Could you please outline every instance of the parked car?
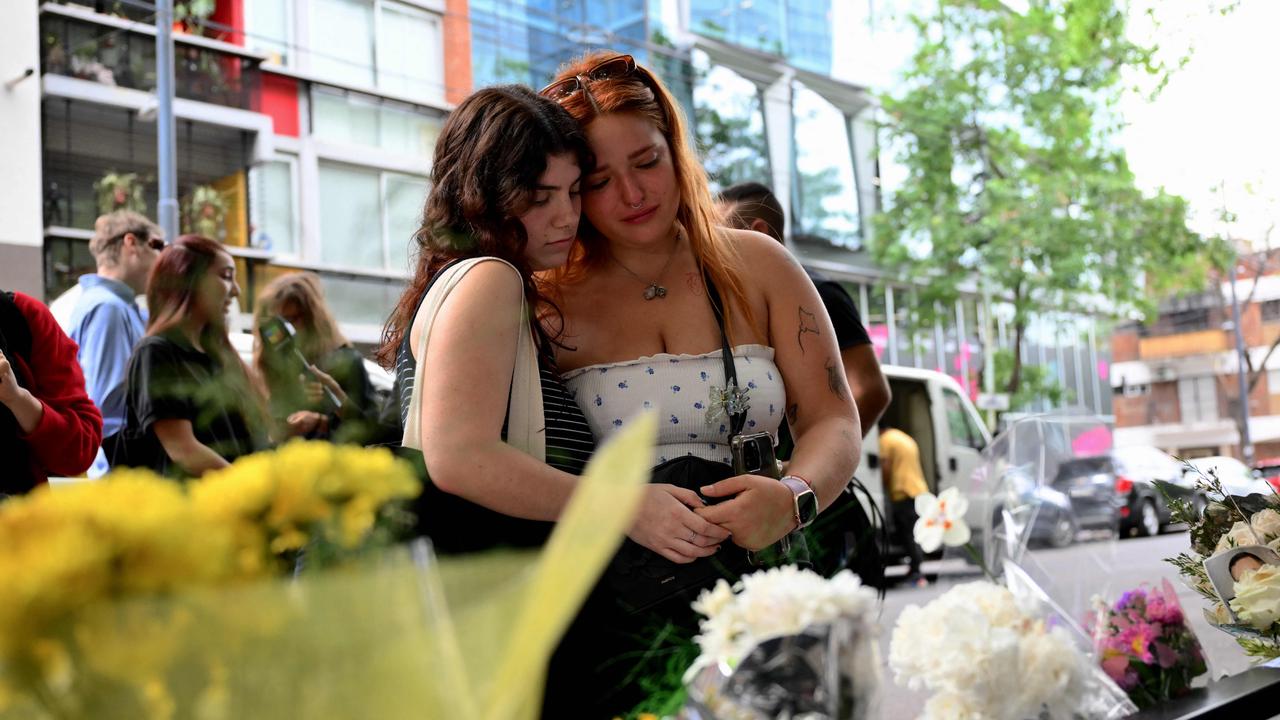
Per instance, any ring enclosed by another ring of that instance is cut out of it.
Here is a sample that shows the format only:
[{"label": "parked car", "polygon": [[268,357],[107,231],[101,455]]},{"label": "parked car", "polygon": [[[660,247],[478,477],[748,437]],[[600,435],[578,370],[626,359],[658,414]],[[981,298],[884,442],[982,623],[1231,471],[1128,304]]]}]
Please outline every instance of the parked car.
[{"label": "parked car", "polygon": [[1280,492],[1280,457],[1263,458],[1255,462],[1255,471],[1256,475],[1269,484],[1276,492]]},{"label": "parked car", "polygon": [[1187,482],[1195,482],[1202,474],[1207,476],[1213,471],[1227,493],[1243,496],[1255,493],[1267,494],[1272,492],[1272,486],[1257,475],[1239,460],[1226,456],[1215,456],[1203,458],[1196,458],[1188,461],[1192,467],[1186,470],[1185,475]]},{"label": "parked car", "polygon": [[1171,522],[1171,510],[1157,483],[1173,498],[1187,500],[1199,512],[1207,502],[1206,498],[1184,474],[1182,465],[1169,455],[1151,446],[1129,446],[1113,449],[1110,454],[1115,462],[1115,491],[1126,498],[1125,507],[1121,509],[1120,531],[1122,536],[1135,532],[1143,537],[1158,534],[1161,528]]},{"label": "parked car", "polygon": [[1115,532],[1119,530],[1123,512],[1128,507],[1128,497],[1117,488],[1114,459],[1109,455],[1070,459],[1060,464],[1057,472],[1051,483],[1052,488],[1070,499],[1071,519],[1077,530],[1098,529]]}]

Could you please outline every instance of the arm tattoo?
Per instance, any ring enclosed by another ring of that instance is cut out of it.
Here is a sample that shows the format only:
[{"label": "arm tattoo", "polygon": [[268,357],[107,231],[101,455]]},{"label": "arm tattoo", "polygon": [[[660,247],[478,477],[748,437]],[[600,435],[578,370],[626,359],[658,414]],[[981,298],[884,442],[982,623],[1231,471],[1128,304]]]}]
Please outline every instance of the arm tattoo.
[{"label": "arm tattoo", "polygon": [[846,399],[844,388],[844,371],[841,365],[828,359],[825,365],[829,390],[838,398],[842,400]]},{"label": "arm tattoo", "polygon": [[789,424],[793,426],[796,424],[798,417],[798,404],[792,403],[786,410],[786,416]]},{"label": "arm tattoo", "polygon": [[820,335],[815,314],[808,311],[802,306],[798,307],[799,325],[799,329],[797,335],[797,340],[801,350],[804,352],[803,341],[803,336],[806,334]]}]

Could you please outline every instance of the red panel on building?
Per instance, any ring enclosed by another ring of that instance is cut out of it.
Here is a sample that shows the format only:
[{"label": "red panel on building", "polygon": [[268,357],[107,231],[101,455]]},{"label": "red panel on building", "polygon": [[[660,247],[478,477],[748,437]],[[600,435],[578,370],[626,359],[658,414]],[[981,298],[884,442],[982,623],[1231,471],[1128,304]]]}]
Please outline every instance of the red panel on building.
[{"label": "red panel on building", "polygon": [[238,45],[244,46],[244,33],[245,23],[244,0],[218,0],[214,11],[210,17],[211,21],[232,28],[230,32],[224,31],[218,34],[218,39]]},{"label": "red panel on building", "polygon": [[298,81],[292,78],[267,72],[262,72],[260,111],[272,117],[275,134],[298,137],[300,133],[300,125],[298,95]]}]

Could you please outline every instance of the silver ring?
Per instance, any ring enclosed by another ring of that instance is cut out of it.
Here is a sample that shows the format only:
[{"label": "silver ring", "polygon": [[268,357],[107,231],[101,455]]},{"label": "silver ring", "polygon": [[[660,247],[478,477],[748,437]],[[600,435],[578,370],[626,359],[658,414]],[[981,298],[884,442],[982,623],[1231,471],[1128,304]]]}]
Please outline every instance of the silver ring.
[{"label": "silver ring", "polygon": [[633,209],[638,209],[643,205],[643,201],[642,201],[635,204],[631,204],[630,207]]},{"label": "silver ring", "polygon": [[692,544],[695,540],[697,536],[697,535],[696,531],[692,530],[691,529],[690,539],[689,537],[688,542]]}]

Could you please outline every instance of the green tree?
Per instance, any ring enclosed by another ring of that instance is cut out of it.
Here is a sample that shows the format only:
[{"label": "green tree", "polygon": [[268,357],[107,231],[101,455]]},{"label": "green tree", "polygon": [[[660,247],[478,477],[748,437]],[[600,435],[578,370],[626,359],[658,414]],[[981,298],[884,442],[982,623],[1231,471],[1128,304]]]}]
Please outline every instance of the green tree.
[{"label": "green tree", "polygon": [[[935,302],[951,308],[961,283],[976,281],[1014,306],[1012,348],[1019,348],[1032,312],[1048,305],[1102,309],[1120,313],[1145,313],[1168,291],[1201,283],[1210,258],[1220,258],[1220,241],[1204,239],[1186,227],[1186,201],[1162,191],[1147,196],[1137,189],[1117,136],[1123,122],[1117,111],[1126,72],[1149,77],[1159,89],[1171,70],[1157,59],[1156,48],[1137,45],[1126,37],[1126,12],[1113,0],[1026,0],[1017,12],[999,0],[940,0],[932,15],[909,18],[920,39],[898,90],[880,97],[887,118],[880,131],[906,170],[905,182],[886,197],[885,211],[877,217],[873,250],[880,261],[923,280],[919,306],[926,317]],[[1015,395],[1024,381],[1022,358],[1015,349],[1004,388]]]}]

